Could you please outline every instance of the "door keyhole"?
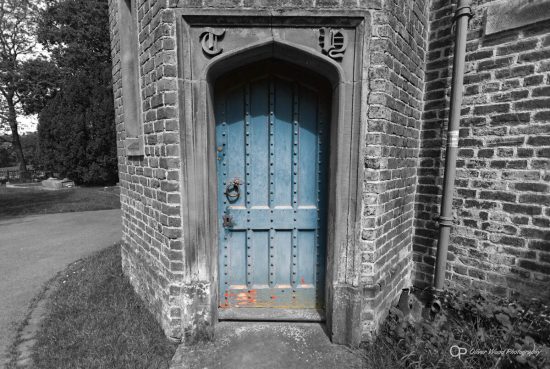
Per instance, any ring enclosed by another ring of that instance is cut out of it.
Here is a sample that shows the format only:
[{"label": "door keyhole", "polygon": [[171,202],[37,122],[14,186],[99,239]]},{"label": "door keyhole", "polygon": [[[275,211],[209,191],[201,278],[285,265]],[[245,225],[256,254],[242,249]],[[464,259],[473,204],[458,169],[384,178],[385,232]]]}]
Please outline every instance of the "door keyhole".
[{"label": "door keyhole", "polygon": [[232,216],[228,214],[224,214],[222,218],[223,220],[223,226],[224,228],[228,228],[233,226],[232,217]]}]

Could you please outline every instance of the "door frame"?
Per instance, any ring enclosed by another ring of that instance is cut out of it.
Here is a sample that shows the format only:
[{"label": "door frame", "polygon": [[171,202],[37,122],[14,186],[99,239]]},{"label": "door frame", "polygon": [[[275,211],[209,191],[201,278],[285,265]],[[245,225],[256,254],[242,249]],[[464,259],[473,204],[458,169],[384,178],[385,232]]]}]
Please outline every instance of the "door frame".
[{"label": "door frame", "polygon": [[[214,86],[217,78],[236,68],[266,59],[276,58],[325,76],[332,86],[331,128],[327,219],[325,291],[326,324],[332,341],[336,343],[355,344],[359,342],[361,330],[357,323],[361,321],[362,293],[358,286],[361,259],[360,240],[361,200],[363,172],[359,163],[363,152],[366,123],[362,112],[366,111],[367,92],[364,73],[368,60],[363,51],[368,50],[370,17],[368,12],[354,11],[353,15],[339,11],[328,11],[321,15],[317,12],[291,11],[276,15],[263,12],[241,10],[180,10],[177,20],[179,118],[181,150],[181,213],[183,229],[184,270],[180,278],[184,285],[203,287],[198,302],[186,307],[191,321],[200,321],[202,325],[196,327],[198,336],[212,336],[212,329],[218,321],[218,260],[217,195],[214,103]],[[351,46],[353,61],[351,70],[345,70],[339,62],[308,46],[280,38],[274,31],[266,40],[234,46],[199,66],[193,63],[193,53],[201,52],[199,43],[193,37],[193,28],[219,25],[230,27],[324,27],[328,26],[347,27],[353,30],[356,42]]]}]

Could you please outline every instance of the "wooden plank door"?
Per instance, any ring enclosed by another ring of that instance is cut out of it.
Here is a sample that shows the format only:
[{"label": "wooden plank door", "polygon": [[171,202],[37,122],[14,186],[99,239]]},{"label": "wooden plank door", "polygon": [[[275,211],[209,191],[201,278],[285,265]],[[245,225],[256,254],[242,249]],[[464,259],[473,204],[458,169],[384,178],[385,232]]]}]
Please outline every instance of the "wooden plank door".
[{"label": "wooden plank door", "polygon": [[[235,72],[216,83],[216,138],[218,187],[220,316],[224,311],[232,311],[231,318],[251,318],[277,316],[277,309],[285,309],[293,314],[302,309],[322,309],[324,302],[325,254],[325,227],[328,177],[329,87],[317,78],[282,63],[265,62],[259,65]],[[271,314],[258,315],[259,311]]]}]

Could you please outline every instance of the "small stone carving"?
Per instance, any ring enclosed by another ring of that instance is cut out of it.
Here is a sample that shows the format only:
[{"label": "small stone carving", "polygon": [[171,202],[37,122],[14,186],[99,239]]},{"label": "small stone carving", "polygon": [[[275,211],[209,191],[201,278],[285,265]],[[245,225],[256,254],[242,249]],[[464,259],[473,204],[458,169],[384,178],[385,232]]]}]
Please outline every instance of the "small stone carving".
[{"label": "small stone carving", "polygon": [[201,43],[203,52],[209,56],[214,56],[219,54],[224,50],[218,46],[218,41],[222,38],[225,33],[225,30],[216,30],[212,28],[205,28],[205,30],[200,36]]},{"label": "small stone carving", "polygon": [[319,30],[319,44],[324,54],[326,54],[330,57],[334,59],[342,59],[348,43],[347,35],[343,29],[332,29],[324,27]]}]

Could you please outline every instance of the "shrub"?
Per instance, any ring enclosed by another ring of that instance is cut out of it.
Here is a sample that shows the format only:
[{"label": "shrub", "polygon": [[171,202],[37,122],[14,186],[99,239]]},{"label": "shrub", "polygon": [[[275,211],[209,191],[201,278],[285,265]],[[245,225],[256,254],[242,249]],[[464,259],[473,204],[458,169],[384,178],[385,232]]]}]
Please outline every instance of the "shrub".
[{"label": "shrub", "polygon": [[[524,302],[512,301],[475,292],[464,292],[451,290],[438,296],[443,310],[437,313],[432,312],[419,321],[413,321],[396,308],[391,309],[376,340],[367,346],[367,359],[373,367],[418,368],[547,368],[550,361],[550,308],[537,299]],[[463,353],[458,356],[460,347]],[[449,351],[453,348],[453,354]]]}]

